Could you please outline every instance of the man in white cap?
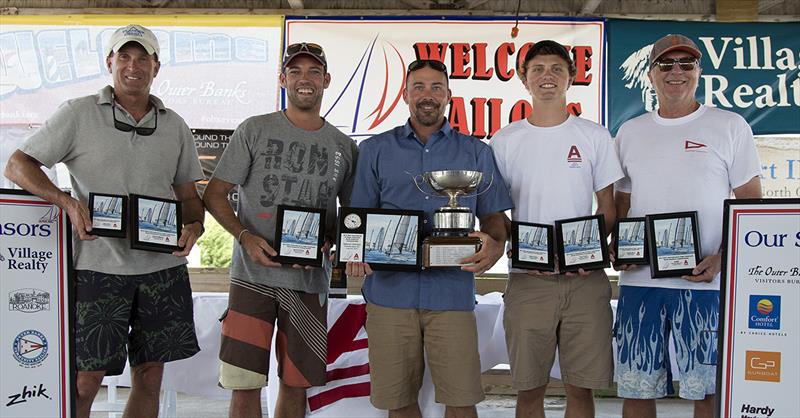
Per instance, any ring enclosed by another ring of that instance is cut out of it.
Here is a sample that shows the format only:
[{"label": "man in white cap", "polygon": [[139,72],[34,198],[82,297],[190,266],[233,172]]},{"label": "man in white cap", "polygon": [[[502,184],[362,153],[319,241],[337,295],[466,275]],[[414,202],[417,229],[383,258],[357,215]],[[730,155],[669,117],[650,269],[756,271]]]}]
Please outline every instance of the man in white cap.
[{"label": "man in white cap", "polygon": [[[160,68],[158,41],[151,31],[139,25],[129,25],[114,32],[105,50],[106,66],[113,78],[113,86],[106,86],[96,94],[67,101],[11,157],[5,169],[5,175],[20,186],[62,208],[68,215],[78,238],[75,242],[76,296],[75,348],[77,367],[77,417],[89,417],[92,402],[105,375],[120,375],[130,357],[132,386],[124,416],[156,417],[164,363],[190,357],[199,351],[194,329],[191,292],[185,258],[203,231],[204,208],[195,188],[195,181],[203,177],[190,129],[176,113],[166,108],[160,99],[149,94],[151,85]],[[170,254],[133,250],[125,239],[92,236],[92,224],[87,203],[90,192],[122,195],[137,194],[181,201],[183,222],[179,246],[184,249]],[[62,161],[70,171],[73,196],[63,193],[43,173],[39,166],[51,167]]]},{"label": "man in white cap", "polygon": [[761,198],[760,165],[751,129],[742,117],[732,112],[702,105],[695,98],[700,72],[701,51],[692,40],[682,35],[670,34],[653,43],[648,76],[658,96],[658,110],[633,118],[621,126],[616,138],[620,159],[625,177],[616,183],[617,218],[636,217],[659,213],[697,211],[699,233],[703,258],[688,276],[652,279],[649,269],[642,266],[614,265],[620,271],[620,290],[614,336],[618,347],[615,370],[619,397],[624,398],[623,417],[656,417],[655,400],[673,392],[668,346],[670,336],[674,342],[680,380],[679,397],[694,401],[694,417],[713,417],[716,376],[717,327],[719,323],[719,311],[723,201],[733,194],[738,198]]}]

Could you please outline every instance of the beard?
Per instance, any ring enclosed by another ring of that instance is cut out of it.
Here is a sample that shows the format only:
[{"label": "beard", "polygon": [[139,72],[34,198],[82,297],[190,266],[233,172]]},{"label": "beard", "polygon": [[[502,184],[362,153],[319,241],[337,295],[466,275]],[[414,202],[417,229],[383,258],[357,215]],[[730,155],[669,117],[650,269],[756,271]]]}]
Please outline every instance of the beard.
[{"label": "beard", "polygon": [[[426,126],[433,126],[441,121],[442,113],[442,106],[438,103],[431,101],[422,101],[416,105],[415,110],[415,114],[416,118],[421,125]],[[423,110],[421,107],[424,105],[432,105],[435,107],[430,110]]]},{"label": "beard", "polygon": [[320,105],[322,98],[322,94],[316,94],[313,96],[301,96],[292,90],[287,90],[287,98],[291,105],[299,110],[306,111],[312,110]]}]

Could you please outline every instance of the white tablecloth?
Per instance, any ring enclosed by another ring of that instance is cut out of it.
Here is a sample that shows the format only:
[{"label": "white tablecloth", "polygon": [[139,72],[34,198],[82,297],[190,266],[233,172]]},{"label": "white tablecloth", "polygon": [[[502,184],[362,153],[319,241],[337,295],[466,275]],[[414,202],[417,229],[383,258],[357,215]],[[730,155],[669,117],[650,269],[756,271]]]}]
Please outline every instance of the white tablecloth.
[{"label": "white tablecloth", "polygon": [[[165,366],[165,372],[162,386],[164,390],[171,390],[194,395],[222,398],[230,398],[230,391],[219,388],[217,384],[219,365],[218,357],[221,327],[218,319],[227,307],[227,293],[201,293],[193,293],[195,324],[201,351],[191,358],[169,363]],[[502,323],[503,309],[502,295],[496,291],[490,294],[476,296],[478,303],[475,308],[479,338],[479,348],[482,370],[485,371],[499,365],[508,363],[505,341],[505,335]],[[371,408],[367,397],[360,397],[341,400],[332,405],[316,410],[311,416],[318,417],[341,416],[343,406],[350,417],[369,416],[381,417],[385,414]],[[419,402],[426,414],[443,415],[441,406],[434,403],[432,386],[427,370]],[[363,299],[359,296],[351,296],[346,299],[331,299],[329,310],[329,329],[347,304],[364,304]],[[269,382],[277,382],[275,357],[271,355]],[[121,386],[130,386],[130,381],[128,367],[116,383]],[[268,389],[268,403],[274,405],[278,385],[271,385]],[[313,390],[315,394],[342,384],[344,382],[334,382],[323,388]],[[552,377],[559,378],[558,357],[551,373]],[[670,342],[670,357],[674,359],[674,348]],[[672,363],[673,376],[677,377],[675,362]],[[612,300],[612,309],[616,315],[616,300]],[[335,362],[329,366],[329,370],[338,366]],[[361,335],[366,335],[362,328]],[[361,380],[369,380],[365,376]]]}]

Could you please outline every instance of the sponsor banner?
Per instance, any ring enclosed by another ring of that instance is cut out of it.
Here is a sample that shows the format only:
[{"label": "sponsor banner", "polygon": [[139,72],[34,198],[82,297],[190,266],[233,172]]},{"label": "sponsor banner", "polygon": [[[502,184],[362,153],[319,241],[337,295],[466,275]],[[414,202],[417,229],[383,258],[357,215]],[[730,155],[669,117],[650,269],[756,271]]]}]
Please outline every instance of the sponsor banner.
[{"label": "sponsor banner", "polygon": [[762,167],[761,174],[762,196],[766,198],[800,198],[800,136],[791,137],[787,136],[764,136],[755,138],[755,141]]},{"label": "sponsor banner", "polygon": [[731,23],[648,21],[608,19],[609,128],[614,135],[622,123],[645,112],[657,109],[657,97],[647,76],[649,54],[653,43],[666,34],[677,33],[686,35],[696,43],[703,55],[701,62],[702,72],[698,83],[697,100],[703,104],[733,111],[743,116],[750,124],[755,134],[798,133],[797,115],[800,110],[800,80],[798,76],[800,60],[800,38],[796,37],[800,29],[800,23]]},{"label": "sponsor banner", "polygon": [[519,38],[510,38],[513,18],[417,17],[410,18],[380,17],[310,18],[304,17],[286,17],[285,44],[304,41],[320,44],[326,52],[331,81],[323,100],[322,113],[328,121],[355,139],[362,139],[405,123],[410,112],[402,97],[406,68],[414,59],[436,59],[446,64],[453,97],[447,113],[451,124],[462,132],[481,138],[489,138],[501,127],[530,114],[530,96],[517,76],[516,63],[537,40],[552,39],[569,47],[577,63],[577,76],[567,95],[570,112],[603,124],[604,107],[604,21],[600,19],[540,18],[520,21]]},{"label": "sponsor banner", "polygon": [[278,16],[208,16],[174,15],[157,16],[91,15],[71,15],[67,16],[5,16],[0,31],[0,73],[4,74],[0,88],[0,118],[3,124],[41,124],[65,100],[92,94],[107,84],[112,84],[104,52],[108,39],[117,28],[132,23],[138,23],[151,28],[159,40],[161,68],[151,87],[151,93],[162,99],[166,106],[178,112],[190,126],[233,130],[246,116],[276,111],[282,18]]},{"label": "sponsor banner", "polygon": [[[198,181],[197,186],[198,192],[202,195],[225,149],[228,145],[231,137],[234,131],[231,129],[220,130],[212,129],[192,129],[196,149],[200,161],[204,176],[206,180]],[[228,195],[229,201],[234,209],[237,209],[238,195],[238,188],[234,187]]]},{"label": "sponsor banner", "polygon": [[0,360],[0,416],[29,417],[73,417],[71,398],[74,385],[71,346],[71,317],[68,273],[71,267],[71,240],[68,220],[58,207],[25,192],[0,189],[0,296]]},{"label": "sponsor banner", "polygon": [[717,384],[718,416],[754,417],[793,416],[800,410],[800,399],[795,395],[800,379],[800,269],[797,262],[800,258],[800,199],[767,199],[761,200],[725,200],[725,242],[723,246],[723,276],[721,292],[721,316]]}]

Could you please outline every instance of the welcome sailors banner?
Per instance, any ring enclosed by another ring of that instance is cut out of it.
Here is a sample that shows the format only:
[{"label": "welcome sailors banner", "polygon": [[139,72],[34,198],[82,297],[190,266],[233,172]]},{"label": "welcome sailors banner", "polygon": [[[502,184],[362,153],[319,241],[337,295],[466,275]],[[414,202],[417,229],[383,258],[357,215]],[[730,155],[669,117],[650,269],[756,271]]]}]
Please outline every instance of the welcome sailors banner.
[{"label": "welcome sailors banner", "polygon": [[653,43],[665,34],[678,33],[686,35],[698,45],[703,55],[701,62],[702,71],[698,85],[697,100],[703,104],[733,111],[742,115],[750,124],[755,134],[800,133],[800,80],[798,76],[800,60],[800,23],[727,23],[652,21],[608,19],[608,38],[609,128],[614,135],[622,123],[645,112],[657,109],[657,97],[647,76],[649,54]]},{"label": "welcome sailors banner", "polygon": [[409,115],[408,106],[401,100],[407,66],[416,59],[436,59],[446,64],[453,97],[446,113],[452,126],[463,133],[486,139],[510,122],[526,117],[531,111],[529,94],[516,74],[516,63],[536,41],[550,38],[569,47],[577,66],[577,76],[567,95],[569,112],[599,123],[604,123],[604,21],[599,19],[553,18],[534,18],[521,20],[518,38],[510,37],[514,19],[478,17],[341,17],[311,18],[286,16],[285,45],[302,41],[320,44],[325,51],[332,79],[323,99],[322,113],[328,121],[355,139],[362,139],[405,123]]}]

